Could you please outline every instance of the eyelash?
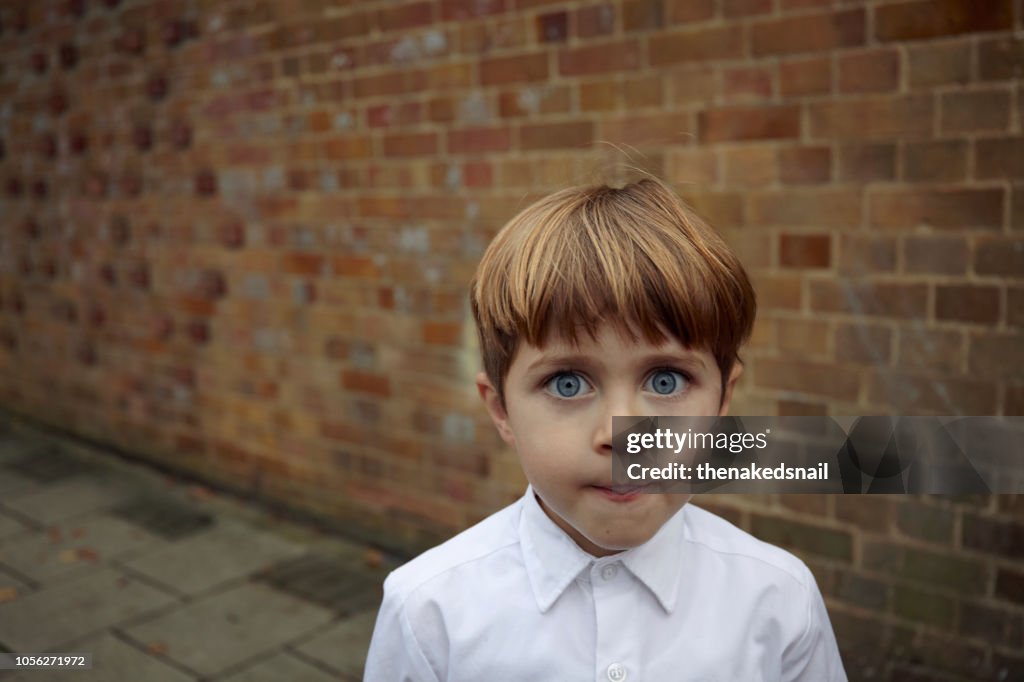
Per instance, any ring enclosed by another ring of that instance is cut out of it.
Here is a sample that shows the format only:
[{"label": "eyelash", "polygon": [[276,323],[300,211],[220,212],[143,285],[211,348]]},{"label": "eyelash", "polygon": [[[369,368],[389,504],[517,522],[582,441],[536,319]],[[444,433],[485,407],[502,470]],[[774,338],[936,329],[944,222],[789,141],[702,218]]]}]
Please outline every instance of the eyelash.
[{"label": "eyelash", "polygon": [[[566,368],[557,370],[551,373],[541,380],[538,388],[555,400],[561,402],[570,401],[577,398],[571,398],[561,397],[550,393],[545,390],[549,383],[554,379],[560,376],[569,374],[582,376],[588,383],[593,384],[582,371],[566,367]],[[688,372],[677,367],[662,366],[651,369],[644,378],[644,383],[653,376],[660,372],[674,372],[680,374],[684,379],[689,387],[695,383],[693,376]],[[684,390],[673,394],[660,396],[667,399],[675,398],[686,391]]]}]

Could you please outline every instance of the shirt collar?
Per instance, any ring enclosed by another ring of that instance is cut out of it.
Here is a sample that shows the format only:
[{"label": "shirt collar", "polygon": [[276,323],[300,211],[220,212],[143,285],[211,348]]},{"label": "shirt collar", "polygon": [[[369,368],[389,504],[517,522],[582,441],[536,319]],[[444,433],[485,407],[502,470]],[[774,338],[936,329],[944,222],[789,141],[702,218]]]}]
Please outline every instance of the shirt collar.
[{"label": "shirt collar", "polygon": [[685,537],[684,508],[664,524],[652,538],[642,545],[608,557],[597,558],[584,551],[559,527],[545,513],[536,499],[533,489],[529,486],[524,496],[519,531],[526,571],[539,609],[542,613],[547,611],[580,573],[593,564],[601,565],[620,562],[652,593],[666,612],[671,613],[677,598]]}]

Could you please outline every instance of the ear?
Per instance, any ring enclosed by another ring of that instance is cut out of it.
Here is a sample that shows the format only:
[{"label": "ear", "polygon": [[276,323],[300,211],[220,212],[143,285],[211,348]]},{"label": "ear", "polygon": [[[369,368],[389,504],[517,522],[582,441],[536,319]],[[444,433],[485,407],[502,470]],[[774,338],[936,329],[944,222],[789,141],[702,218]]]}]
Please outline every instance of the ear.
[{"label": "ear", "polygon": [[502,405],[498,392],[488,377],[485,372],[479,372],[476,377],[476,385],[480,396],[484,403],[486,408],[502,439],[510,445],[515,446],[514,435],[509,425],[507,412]]},{"label": "ear", "polygon": [[719,414],[719,416],[726,416],[728,412],[731,402],[735,385],[743,370],[743,365],[738,359],[734,364],[732,368],[728,379],[724,386],[723,394]]}]

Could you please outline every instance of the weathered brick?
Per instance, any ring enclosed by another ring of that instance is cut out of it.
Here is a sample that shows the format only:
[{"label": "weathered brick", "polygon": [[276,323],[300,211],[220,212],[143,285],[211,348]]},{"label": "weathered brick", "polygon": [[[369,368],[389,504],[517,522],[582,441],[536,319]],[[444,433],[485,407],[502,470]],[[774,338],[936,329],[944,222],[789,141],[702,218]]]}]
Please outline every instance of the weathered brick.
[{"label": "weathered brick", "polygon": [[917,46],[909,46],[907,51],[908,67],[908,83],[913,88],[930,88],[935,86],[968,83],[971,78],[971,42],[964,40],[950,43],[929,43]]},{"label": "weathered brick", "polygon": [[1024,573],[1011,569],[1000,567],[997,571],[995,590],[995,596],[1003,598],[1015,603],[1024,604]]},{"label": "weathered brick", "polygon": [[830,57],[817,57],[803,58],[781,61],[779,65],[779,83],[780,93],[783,97],[826,94],[832,91],[832,70]]},{"label": "weathered brick", "polygon": [[978,239],[975,245],[974,271],[980,275],[1014,278],[1024,278],[1024,238],[994,237],[986,237]]},{"label": "weathered brick", "polygon": [[520,145],[523,150],[531,150],[565,148],[580,148],[588,146],[594,139],[593,124],[589,121],[575,121],[571,122],[546,124],[525,125],[520,128]]},{"label": "weathered brick", "polygon": [[585,112],[614,110],[618,106],[619,96],[618,87],[614,81],[596,81],[581,83],[579,87],[579,98],[581,110]]},{"label": "weathered brick", "polygon": [[563,10],[537,15],[536,22],[538,39],[540,42],[553,43],[566,42],[568,39],[568,11]]},{"label": "weathered brick", "polygon": [[897,240],[892,236],[876,235],[842,234],[840,238],[838,268],[841,274],[853,276],[859,276],[867,274],[887,272],[895,272],[897,264]]},{"label": "weathered brick", "polygon": [[446,21],[456,20],[460,21],[477,17],[499,14],[511,8],[511,3],[507,0],[441,0],[440,7],[441,18]]},{"label": "weathered brick", "polygon": [[829,325],[825,322],[810,320],[787,319],[780,321],[777,327],[777,343],[779,351],[784,355],[805,358],[816,356],[822,357],[826,354],[829,336]]},{"label": "weathered brick", "polygon": [[759,358],[754,373],[754,384],[760,387],[784,391],[792,391],[842,400],[855,400],[860,389],[860,377],[858,372],[850,368],[836,367],[830,364],[796,360],[778,360],[766,358]]},{"label": "weathered brick", "polygon": [[812,311],[846,313],[873,316],[904,318],[924,318],[927,314],[927,286],[922,284],[854,281],[846,279],[837,280],[812,280],[809,287],[810,303]]},{"label": "weathered brick", "polygon": [[907,142],[903,148],[903,179],[912,182],[926,181],[931,182],[948,182],[965,181],[967,176],[968,142],[960,140],[941,140],[943,141]]},{"label": "weathered brick", "polygon": [[953,602],[950,598],[931,591],[922,590],[915,587],[901,584],[894,587],[893,598],[893,612],[897,617],[943,629],[949,629],[952,625],[955,614],[955,607]]},{"label": "weathered brick", "polygon": [[965,515],[963,519],[962,534],[963,547],[1011,559],[1017,559],[1024,558],[1024,524],[1011,521],[1005,521],[972,515]]},{"label": "weathered brick", "polygon": [[751,532],[762,540],[822,557],[849,562],[852,557],[852,540],[849,534],[843,531],[791,521],[759,514],[751,514]]},{"label": "weathered brick", "polygon": [[981,324],[995,324],[999,318],[999,288],[994,286],[960,285],[937,285],[936,290],[936,318],[940,320],[951,320]]},{"label": "weathered brick", "polygon": [[1010,122],[1011,101],[1010,92],[1005,90],[987,90],[983,91],[953,92],[943,94],[941,100],[940,130],[944,133],[986,131],[1004,131],[1008,129]]},{"label": "weathered brick", "polygon": [[509,128],[503,127],[492,127],[488,128],[476,128],[454,129],[448,131],[447,146],[449,153],[455,154],[478,153],[488,153],[508,151],[511,146],[511,132]]},{"label": "weathered brick", "polygon": [[542,52],[522,55],[484,58],[479,64],[481,84],[485,86],[527,82],[534,82],[546,80],[549,74],[548,67],[548,55]]},{"label": "weathered brick", "polygon": [[692,116],[687,113],[668,113],[666,114],[638,115],[603,119],[599,125],[597,138],[603,141],[634,146],[663,146],[685,144],[693,135],[694,126]]},{"label": "weathered brick", "polygon": [[953,540],[954,514],[951,510],[907,501],[899,507],[897,526],[901,532],[909,537],[927,542],[945,545],[951,545]]},{"label": "weathered brick", "polygon": [[390,157],[424,156],[436,154],[438,149],[437,133],[402,133],[383,136],[383,147],[384,155]]},{"label": "weathered brick", "polygon": [[958,331],[942,331],[917,325],[901,327],[897,364],[907,369],[932,369],[948,374],[957,374],[963,371],[965,352],[964,335]]},{"label": "weathered brick", "polygon": [[1004,190],[1000,188],[987,189],[960,189],[944,190],[884,189],[870,190],[868,194],[869,204],[868,218],[871,226],[886,228],[907,228],[926,225],[936,228],[966,228],[1001,229],[1004,219]]},{"label": "weathered brick", "polygon": [[892,332],[885,327],[863,324],[846,324],[836,327],[835,338],[836,360],[844,363],[867,364],[881,366],[888,365],[891,357],[891,344]]},{"label": "weathered brick", "polygon": [[741,17],[770,13],[773,8],[773,4],[772,0],[724,0],[723,9],[724,16],[728,18]]},{"label": "weathered brick", "polygon": [[977,139],[976,144],[975,161],[975,176],[981,179],[987,179],[1009,177],[1017,178],[1024,177],[1024,137],[1008,137]]},{"label": "weathered brick", "polygon": [[875,13],[875,37],[881,41],[904,41],[959,34],[1008,29],[1012,27],[1013,15],[1012,0],[993,0],[982,4],[957,0],[919,0],[879,7]]},{"label": "weathered brick", "polygon": [[846,181],[890,180],[895,178],[896,158],[896,145],[885,143],[851,143],[840,146],[839,151],[839,179]]},{"label": "weathered brick", "polygon": [[931,95],[912,95],[902,97],[874,96],[867,98],[839,101],[813,102],[807,105],[810,134],[816,138],[844,139],[849,138],[861,139],[868,138],[914,138],[930,136],[934,105]]},{"label": "weathered brick", "polygon": [[621,93],[623,104],[627,110],[651,107],[662,107],[664,102],[665,83],[663,78],[659,73],[651,76],[627,78],[622,84]]},{"label": "weathered brick", "polygon": [[815,235],[785,234],[779,236],[779,258],[781,267],[814,268],[828,268],[831,263],[831,245],[832,241],[829,235]]},{"label": "weathered brick", "polygon": [[839,75],[839,91],[845,93],[893,91],[898,88],[900,80],[900,58],[897,50],[885,49],[841,55],[838,59]]},{"label": "weathered brick", "polygon": [[1024,38],[1004,36],[994,39],[981,41],[978,46],[978,69],[981,80],[1011,80],[1024,76]]},{"label": "weathered brick", "polygon": [[610,44],[588,45],[583,47],[564,49],[558,54],[559,73],[564,76],[582,76],[637,69],[641,62],[640,43],[634,39]]},{"label": "weathered brick", "polygon": [[883,611],[887,605],[889,587],[885,582],[871,578],[849,571],[840,571],[838,575],[835,589],[833,593],[839,599],[863,608]]},{"label": "weathered brick", "polygon": [[711,19],[715,12],[715,0],[667,0],[667,18],[670,23],[684,23],[701,21]]},{"label": "weathered brick", "polygon": [[965,274],[968,262],[969,248],[965,239],[957,237],[933,236],[908,236],[903,243],[904,265],[906,272],[917,274],[943,274],[950,275]]},{"label": "weathered brick", "polygon": [[608,3],[597,5],[591,5],[580,8],[575,11],[575,22],[578,37],[583,39],[609,35],[614,32],[616,13],[614,6]]},{"label": "weathered brick", "polygon": [[829,13],[805,15],[763,21],[753,24],[751,32],[751,49],[755,56],[775,55],[828,50],[864,45],[866,28],[866,13],[862,8]]},{"label": "weathered brick", "polygon": [[738,58],[743,56],[742,27],[733,25],[720,27],[660,33],[651,37],[648,48],[649,59],[652,66],[657,67],[686,62],[695,62]]},{"label": "weathered brick", "polygon": [[647,30],[661,28],[665,21],[663,0],[625,0],[622,5],[623,27],[625,31]]},{"label": "weathered brick", "polygon": [[715,150],[703,147],[695,148],[672,149],[669,156],[669,181],[674,183],[697,184],[710,184],[716,182],[720,175],[719,168],[718,156]]},{"label": "weathered brick", "polygon": [[1006,381],[1024,381],[1024,334],[1016,333],[992,333],[971,335],[968,359],[968,368],[971,373],[983,378]]},{"label": "weathered brick", "polygon": [[748,67],[744,66],[723,69],[722,76],[722,99],[732,102],[743,101],[756,101],[770,99],[773,94],[774,67],[764,66]]},{"label": "weathered brick", "polygon": [[377,11],[377,24],[382,31],[403,30],[428,25],[434,22],[433,8],[435,3],[429,2],[413,2],[394,7],[387,7]]},{"label": "weathered brick", "polygon": [[884,372],[875,372],[869,377],[867,400],[874,409],[887,409],[899,414],[980,415],[994,414],[997,396],[996,385],[990,381],[973,379],[937,378],[933,375],[925,376],[905,372],[888,367]]},{"label": "weathered brick", "polygon": [[372,372],[357,370],[342,370],[341,375],[341,384],[345,389],[378,396],[385,398],[391,395],[390,383],[387,376]]},{"label": "weathered brick", "polygon": [[776,309],[787,310],[799,310],[802,302],[802,287],[800,278],[793,275],[757,275],[753,277],[755,290],[758,296],[759,305],[766,310]]},{"label": "weathered brick", "polygon": [[797,106],[768,106],[766,107],[742,107],[711,109],[701,112],[699,116],[700,137],[703,142],[718,142],[730,140],[744,140],[794,138],[800,135],[800,112]]},{"label": "weathered brick", "polygon": [[806,189],[755,193],[750,196],[750,219],[753,224],[766,225],[821,227],[833,227],[856,226],[861,223],[861,194],[856,190],[824,189]]},{"label": "weathered brick", "polygon": [[[1024,287],[1015,287],[1011,286],[1007,288],[1007,308],[1006,321],[1009,326],[1024,327]],[[1024,399],[1024,394],[1021,395],[1022,399]]]},{"label": "weathered brick", "polygon": [[738,187],[753,187],[774,184],[778,177],[778,165],[775,150],[771,147],[760,145],[743,145],[720,150],[724,168],[724,180],[729,186]]},{"label": "weathered brick", "polygon": [[819,147],[786,147],[779,150],[778,156],[779,178],[783,183],[792,184],[813,184],[827,182],[831,176],[831,164],[832,160],[831,149],[825,146]]},{"label": "weathered brick", "polygon": [[693,67],[674,70],[670,80],[673,104],[679,108],[695,107],[702,109],[707,106],[707,102],[713,99],[717,91],[717,78],[715,70],[706,66]]}]

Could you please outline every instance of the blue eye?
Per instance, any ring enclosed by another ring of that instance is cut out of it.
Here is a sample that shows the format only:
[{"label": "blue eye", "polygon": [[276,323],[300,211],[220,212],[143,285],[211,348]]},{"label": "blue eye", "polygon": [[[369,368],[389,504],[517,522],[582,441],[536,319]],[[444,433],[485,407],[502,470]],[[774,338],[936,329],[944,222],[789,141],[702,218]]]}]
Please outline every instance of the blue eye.
[{"label": "blue eye", "polygon": [[655,393],[661,395],[671,395],[683,389],[688,382],[686,376],[679,372],[670,370],[658,370],[651,375],[648,381],[651,390]]},{"label": "blue eye", "polygon": [[590,387],[586,380],[576,373],[564,372],[553,377],[546,383],[546,389],[555,396],[561,398],[573,398],[586,392],[586,389]]}]

